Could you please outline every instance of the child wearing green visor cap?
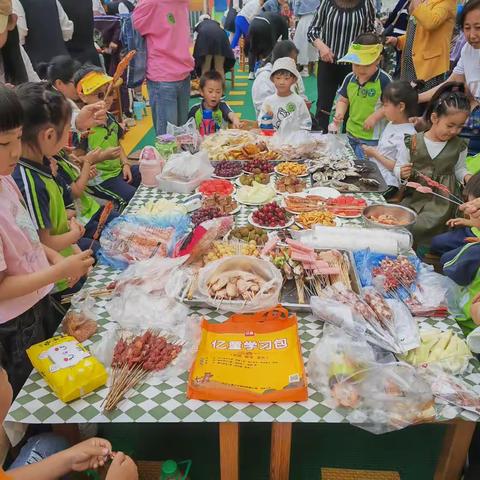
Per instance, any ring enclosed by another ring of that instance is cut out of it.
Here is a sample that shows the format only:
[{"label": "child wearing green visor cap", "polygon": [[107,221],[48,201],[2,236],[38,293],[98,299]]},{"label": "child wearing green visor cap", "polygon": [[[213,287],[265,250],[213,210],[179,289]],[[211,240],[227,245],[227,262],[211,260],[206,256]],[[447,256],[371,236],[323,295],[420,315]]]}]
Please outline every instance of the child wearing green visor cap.
[{"label": "child wearing green visor cap", "polygon": [[352,63],[352,72],[346,76],[338,92],[335,116],[329,130],[337,132],[348,110],[349,116],[346,125],[346,130],[351,145],[359,159],[364,160],[365,155],[361,146],[366,145],[374,146],[378,144],[383,124],[382,120],[384,116],[381,104],[382,91],[392,80],[390,76],[379,67],[383,47],[378,36],[372,33],[366,33],[358,36],[355,41],[350,47],[347,54],[338,62]]}]

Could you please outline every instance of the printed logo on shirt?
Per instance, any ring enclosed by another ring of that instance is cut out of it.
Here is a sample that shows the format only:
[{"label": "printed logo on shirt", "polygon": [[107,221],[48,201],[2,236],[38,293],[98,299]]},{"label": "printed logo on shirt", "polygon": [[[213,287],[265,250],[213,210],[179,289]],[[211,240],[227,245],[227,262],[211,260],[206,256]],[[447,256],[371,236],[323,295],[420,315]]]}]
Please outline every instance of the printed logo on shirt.
[{"label": "printed logo on shirt", "polygon": [[374,97],[376,94],[377,93],[375,89],[373,88],[361,88],[359,93],[363,98],[370,97]]},{"label": "printed logo on shirt", "polygon": [[296,111],[296,106],[294,103],[290,102],[284,107],[280,107],[277,112],[277,121],[274,126],[275,129],[278,129],[280,127],[282,120],[283,120],[290,116],[290,115]]},{"label": "printed logo on shirt", "polygon": [[171,23],[169,24],[174,25],[176,22],[175,15],[174,17],[173,13],[168,13],[167,15],[167,19],[168,23]]}]

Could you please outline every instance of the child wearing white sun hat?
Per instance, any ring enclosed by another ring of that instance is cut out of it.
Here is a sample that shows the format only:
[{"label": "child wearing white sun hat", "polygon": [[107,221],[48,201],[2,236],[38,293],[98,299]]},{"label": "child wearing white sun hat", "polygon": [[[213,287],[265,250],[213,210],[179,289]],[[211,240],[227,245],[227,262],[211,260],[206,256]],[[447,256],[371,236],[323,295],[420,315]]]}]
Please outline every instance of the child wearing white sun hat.
[{"label": "child wearing white sun hat", "polygon": [[297,82],[300,77],[294,59],[287,57],[277,59],[272,67],[271,80],[274,84],[276,89],[276,93],[266,98],[262,106],[258,117],[259,123],[263,122],[267,116],[271,116],[274,130],[284,130],[287,128],[290,130],[311,130],[312,124],[311,117],[303,98],[291,91],[292,86]]}]

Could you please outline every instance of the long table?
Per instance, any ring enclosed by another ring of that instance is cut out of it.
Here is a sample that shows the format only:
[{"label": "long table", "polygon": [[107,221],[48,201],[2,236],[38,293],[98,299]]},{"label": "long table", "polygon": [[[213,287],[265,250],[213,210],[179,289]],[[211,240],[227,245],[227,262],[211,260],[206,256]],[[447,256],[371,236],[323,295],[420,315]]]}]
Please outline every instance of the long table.
[{"label": "long table", "polygon": [[[236,480],[238,476],[238,439],[239,424],[243,422],[272,422],[271,467],[271,479],[288,479],[292,423],[348,423],[349,410],[331,406],[311,384],[308,388],[308,400],[303,402],[267,404],[249,404],[234,402],[205,402],[186,398],[187,373],[157,384],[151,381],[141,384],[111,412],[104,412],[100,406],[109,389],[104,387],[69,404],[65,404],[57,398],[38,373],[34,370],[11,407],[5,426],[13,428],[15,423],[28,424],[65,424],[72,425],[90,423],[191,423],[197,422],[220,423],[220,459],[222,480]],[[437,420],[450,422],[444,445],[444,451],[435,480],[451,480],[459,476],[452,476],[452,472],[458,472],[465,460],[473,429],[479,417],[472,413],[450,406],[436,405]],[[299,333],[305,362],[322,333],[322,325],[310,314],[298,314]],[[85,345],[97,342],[115,326],[115,320],[110,317],[107,311],[108,298],[98,298],[93,312],[98,323],[98,331]],[[125,213],[134,213],[145,203],[163,198],[175,200],[183,199],[183,195],[162,193],[156,189],[140,187]],[[103,265],[97,265],[86,282],[84,289],[102,289],[117,278],[121,271]],[[480,363],[473,359],[462,378],[480,394]],[[426,319],[421,322],[443,330],[450,329],[461,335],[461,331],[453,319]],[[211,321],[224,321],[228,316],[209,308],[191,308]],[[243,206],[235,219],[237,225],[245,225],[251,207]],[[372,202],[381,201],[381,196],[374,194],[363,194],[364,198]],[[361,220],[350,220],[349,224],[361,227]]]}]

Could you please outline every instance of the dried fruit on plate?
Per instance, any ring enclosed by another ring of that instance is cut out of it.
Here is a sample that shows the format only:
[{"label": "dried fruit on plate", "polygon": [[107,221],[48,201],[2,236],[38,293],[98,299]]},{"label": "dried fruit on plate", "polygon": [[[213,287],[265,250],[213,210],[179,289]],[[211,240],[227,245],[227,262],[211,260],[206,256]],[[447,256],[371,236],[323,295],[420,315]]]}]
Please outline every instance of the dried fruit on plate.
[{"label": "dried fruit on plate", "polygon": [[278,179],[276,183],[276,191],[284,193],[298,193],[303,191],[306,187],[306,181],[302,180],[295,176],[286,176]]},{"label": "dried fruit on plate", "polygon": [[234,188],[233,184],[229,181],[221,179],[210,179],[202,182],[198,188],[198,190],[202,195],[207,196],[212,196],[216,193],[224,196],[231,195],[233,192]]},{"label": "dried fruit on plate", "polygon": [[231,196],[225,196],[214,193],[212,196],[204,198],[202,202],[202,208],[218,208],[222,214],[228,215],[235,210],[238,206],[237,201],[233,200]]},{"label": "dried fruit on plate", "polygon": [[325,210],[318,211],[306,212],[301,214],[296,217],[296,221],[303,227],[308,229],[315,225],[334,226],[336,225],[335,218],[334,214]]},{"label": "dried fruit on plate", "polygon": [[270,181],[270,174],[266,173],[259,173],[255,174],[242,174],[239,179],[239,180],[242,186],[243,185],[252,186],[254,181],[255,182],[265,185],[269,183]]},{"label": "dried fruit on plate", "polygon": [[342,195],[336,198],[327,199],[328,210],[340,217],[348,217],[359,216],[367,205],[367,202],[363,199],[359,198],[349,195]]},{"label": "dried fruit on plate", "polygon": [[256,244],[262,245],[268,240],[268,236],[266,231],[258,227],[251,225],[240,227],[235,228],[231,231],[230,236],[242,241],[247,242],[255,241]]},{"label": "dried fruit on plate", "polygon": [[276,168],[277,173],[284,175],[288,175],[299,176],[304,175],[308,173],[308,169],[306,165],[296,162],[283,162],[278,164]]}]

